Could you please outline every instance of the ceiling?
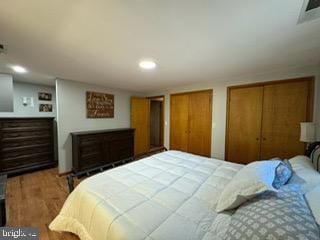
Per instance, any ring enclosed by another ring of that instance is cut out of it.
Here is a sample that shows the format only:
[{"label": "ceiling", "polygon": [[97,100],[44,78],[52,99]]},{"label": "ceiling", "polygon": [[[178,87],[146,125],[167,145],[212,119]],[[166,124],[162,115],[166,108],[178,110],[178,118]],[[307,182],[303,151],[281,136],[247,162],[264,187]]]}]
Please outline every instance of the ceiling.
[{"label": "ceiling", "polygon": [[[30,0],[26,1],[16,0],[1,0],[0,17],[0,43],[5,44],[7,53],[0,55],[0,72],[6,73],[11,71],[7,65],[18,64],[27,68],[30,72],[24,75],[14,74],[14,79],[44,84],[53,84],[55,78],[59,78],[103,85],[111,87],[144,92],[203,81],[219,81],[245,75],[262,73],[294,67],[315,66],[320,63],[320,19],[301,24],[297,24],[303,0],[243,0],[239,1],[223,0],[70,0]],[[138,68],[139,61],[145,58],[153,58],[159,66],[153,71],[144,71]]]}]

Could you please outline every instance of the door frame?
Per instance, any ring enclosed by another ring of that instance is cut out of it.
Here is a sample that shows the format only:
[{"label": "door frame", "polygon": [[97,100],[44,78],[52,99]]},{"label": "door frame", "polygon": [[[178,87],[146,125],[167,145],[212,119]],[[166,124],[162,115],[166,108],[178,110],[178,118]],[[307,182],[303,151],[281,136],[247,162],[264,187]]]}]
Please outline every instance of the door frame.
[{"label": "door frame", "polygon": [[[165,95],[158,95],[154,96],[150,96],[146,98],[150,100],[154,99],[161,98],[163,99],[162,103],[161,118],[161,124],[160,135],[161,133],[160,140],[161,140],[160,143],[161,146],[158,148],[164,148],[164,139],[165,123]],[[151,104],[149,104],[149,105],[151,109]],[[150,111],[149,112],[150,114]],[[151,151],[151,148],[150,149]]]},{"label": "door frame", "polygon": [[169,116],[170,127],[169,130],[169,149],[171,149],[171,97],[173,96],[182,95],[186,95],[196,93],[209,92],[210,94],[210,112],[211,110],[210,119],[210,155],[209,153],[210,157],[212,153],[212,141],[213,143],[212,137],[212,133],[213,129],[212,126],[212,122],[213,116],[212,118],[213,110],[213,93],[214,89],[205,89],[201,90],[189,91],[174,93],[170,94],[170,100],[169,107],[170,105]]},{"label": "door frame", "polygon": [[237,89],[253,87],[263,87],[268,85],[281,84],[289,83],[300,82],[304,81],[309,82],[309,90],[307,107],[307,116],[306,116],[308,121],[313,121],[314,107],[314,94],[315,76],[307,76],[305,77],[288,79],[276,80],[267,81],[265,82],[253,83],[238,85],[231,86],[227,87],[227,101],[226,108],[227,106],[226,113],[226,123],[225,144],[225,160],[229,159],[228,158],[228,146],[229,124],[229,120],[230,100],[230,91],[233,89]]}]

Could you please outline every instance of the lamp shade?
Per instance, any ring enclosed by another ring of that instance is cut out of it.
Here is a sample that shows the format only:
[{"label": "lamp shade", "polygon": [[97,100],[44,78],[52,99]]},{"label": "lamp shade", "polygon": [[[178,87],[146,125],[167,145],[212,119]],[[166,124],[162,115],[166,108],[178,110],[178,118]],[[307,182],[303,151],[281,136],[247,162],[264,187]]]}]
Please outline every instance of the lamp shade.
[{"label": "lamp shade", "polygon": [[310,122],[302,122],[301,124],[300,122],[301,128],[301,130],[300,141],[303,142],[311,143],[316,141],[316,123]]}]

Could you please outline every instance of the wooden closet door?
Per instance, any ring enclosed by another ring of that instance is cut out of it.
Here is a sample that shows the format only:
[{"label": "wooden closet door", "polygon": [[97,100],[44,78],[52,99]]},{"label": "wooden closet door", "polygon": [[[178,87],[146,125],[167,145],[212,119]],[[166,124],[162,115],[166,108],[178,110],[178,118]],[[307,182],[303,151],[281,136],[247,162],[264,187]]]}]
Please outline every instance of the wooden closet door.
[{"label": "wooden closet door", "polygon": [[286,158],[290,158],[297,155],[304,154],[304,143],[299,141],[300,135],[300,123],[303,122],[309,121],[308,116],[309,112],[308,109],[310,105],[310,81],[295,81],[293,82],[265,85],[264,90],[263,115],[261,154],[261,159],[269,159],[275,157]]},{"label": "wooden closet door", "polygon": [[188,111],[189,105],[189,96],[186,94],[180,94],[176,95],[171,95],[170,100],[170,149],[174,150],[178,150],[188,152],[188,146],[189,124],[189,109]]},{"label": "wooden closet door", "polygon": [[228,101],[228,124],[227,122],[228,133],[226,142],[227,144],[226,159],[233,162],[245,164],[254,161],[259,160],[260,156],[260,141],[261,127],[262,113],[263,91],[262,85],[257,87],[235,88],[229,88]]},{"label": "wooden closet door", "polygon": [[135,128],[134,152],[135,156],[136,156],[149,152],[150,148],[150,104],[148,99],[144,98],[139,98],[133,97],[131,100],[131,128]]},{"label": "wooden closet door", "polygon": [[211,145],[212,123],[212,90],[209,91],[205,91],[190,93],[189,96],[189,125],[188,148],[188,152],[199,155],[211,157]]}]

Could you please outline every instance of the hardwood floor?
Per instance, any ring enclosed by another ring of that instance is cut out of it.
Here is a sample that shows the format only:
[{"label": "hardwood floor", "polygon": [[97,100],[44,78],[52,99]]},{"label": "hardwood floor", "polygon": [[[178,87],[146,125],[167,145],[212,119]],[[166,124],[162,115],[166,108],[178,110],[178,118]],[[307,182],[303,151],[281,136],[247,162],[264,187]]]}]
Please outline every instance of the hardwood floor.
[{"label": "hardwood floor", "polygon": [[7,226],[11,226],[16,227],[20,226],[29,227],[35,227],[39,229],[40,233],[40,240],[79,240],[79,238],[74,235],[67,233],[58,233],[50,231],[48,227],[51,221],[56,217],[68,195],[67,183],[65,177],[59,177],[57,169],[49,169],[15,177],[8,179],[7,188],[7,197],[6,201],[7,215]]}]

